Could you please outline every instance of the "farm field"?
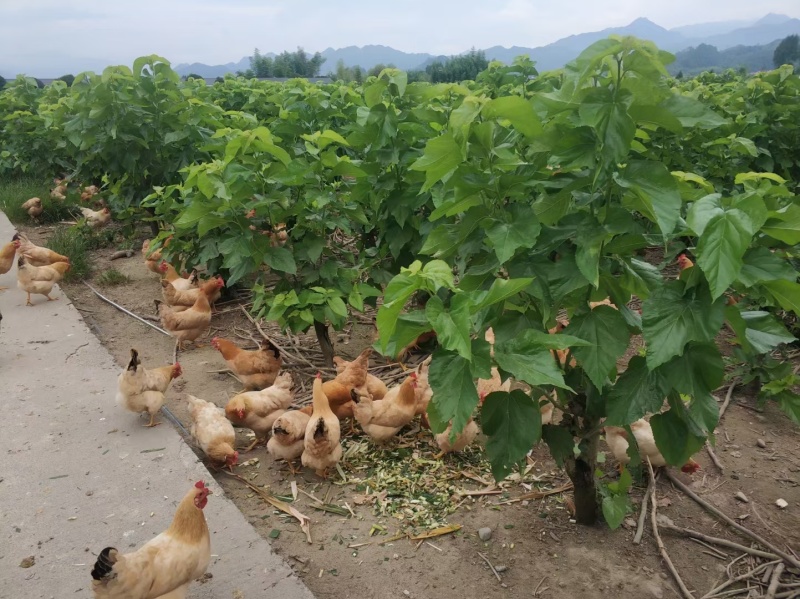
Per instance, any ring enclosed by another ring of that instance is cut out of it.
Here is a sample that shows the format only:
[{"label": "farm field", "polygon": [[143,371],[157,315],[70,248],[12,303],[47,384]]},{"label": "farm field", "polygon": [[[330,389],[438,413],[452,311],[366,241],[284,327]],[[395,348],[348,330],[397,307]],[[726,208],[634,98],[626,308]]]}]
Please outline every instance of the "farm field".
[{"label": "farm field", "polygon": [[[261,447],[240,455],[233,473],[215,469],[215,478],[251,522],[318,596],[348,597],[364,591],[382,596],[635,597],[687,595],[665,565],[648,515],[643,542],[632,543],[648,478],[646,456],[675,467],[656,484],[657,511],[678,526],[705,534],[705,547],[660,519],[660,535],[684,584],[698,593],[766,594],[773,573],[784,597],[796,596],[798,579],[800,405],[797,342],[800,290],[797,280],[800,78],[788,67],[747,77],[730,72],[674,81],[663,68],[670,55],[634,38],[610,38],[594,44],[563,70],[540,74],[524,57],[508,67],[495,62],[473,82],[409,85],[403,72],[390,68],[361,85],[257,82],[230,78],[213,86],[180,78],[156,56],[40,89],[22,77],[0,90],[0,206],[32,241],[70,256],[65,291],[122,368],[136,347],[146,366],[180,360],[184,375],[172,384],[165,406],[191,444],[187,393],[223,406],[241,387],[209,340],[221,335],[251,349],[267,335],[294,379],[294,408],[310,404],[315,373],[334,379],[333,356],[352,359],[372,344],[371,373],[394,386],[429,354],[431,400],[424,411],[433,433],[479,425],[482,433],[466,450],[436,458],[439,448],[423,420],[413,417],[386,446],[378,446],[363,432],[367,425],[341,423],[343,455],[323,479],[307,468],[295,477]],[[225,289],[198,343],[173,354],[175,340],[110,305],[90,289],[160,327],[153,303],[162,287],[140,251],[145,240],[179,271],[221,276]],[[763,538],[756,543],[769,554],[752,555],[751,539],[703,511],[677,481]],[[606,443],[615,429],[630,440],[646,417],[651,440],[615,456]],[[289,504],[310,518],[310,534],[274,507]],[[43,198],[39,213],[20,207],[33,194]],[[487,396],[475,383],[500,378]],[[254,438],[239,427],[237,448]],[[491,541],[477,538],[482,527],[491,528]]]}]

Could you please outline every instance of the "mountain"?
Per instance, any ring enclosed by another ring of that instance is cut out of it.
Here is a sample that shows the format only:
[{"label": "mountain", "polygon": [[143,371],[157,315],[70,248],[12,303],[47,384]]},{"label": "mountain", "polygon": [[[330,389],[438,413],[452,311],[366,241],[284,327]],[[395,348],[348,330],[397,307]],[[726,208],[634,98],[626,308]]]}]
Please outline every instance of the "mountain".
[{"label": "mountain", "polygon": [[737,29],[748,27],[754,23],[750,21],[736,20],[738,21],[725,21],[704,23],[675,27],[669,30],[686,38],[703,39],[711,36],[729,33]]},{"label": "mountain", "polygon": [[350,46],[339,49],[328,48],[321,53],[326,60],[322,67],[321,72],[326,73],[334,71],[339,60],[342,60],[346,67],[360,66],[366,70],[378,64],[392,64],[399,69],[408,70],[414,69],[424,62],[430,59],[432,55],[425,53],[407,53],[382,45],[367,45],[362,47]]},{"label": "mountain", "polygon": [[223,76],[227,73],[234,73],[238,71],[244,71],[250,67],[250,57],[243,57],[238,63],[228,63],[224,65],[207,65],[202,63],[180,64],[174,66],[174,69],[179,75],[184,76],[191,74],[199,75],[202,77],[214,77]]},{"label": "mountain", "polygon": [[719,51],[716,47],[704,44],[677,52],[675,61],[667,67],[670,73],[674,74],[681,73],[685,76],[693,76],[702,72],[712,70],[719,72],[729,68],[737,69],[744,68],[750,72],[773,69],[773,53],[781,40],[775,40],[769,44],[750,46],[740,45]]},{"label": "mountain", "polygon": [[722,34],[710,36],[702,40],[693,40],[715,46],[721,50],[743,44],[752,45],[767,44],[794,34],[800,34],[800,19],[793,18],[783,15],[769,14],[752,25]]}]

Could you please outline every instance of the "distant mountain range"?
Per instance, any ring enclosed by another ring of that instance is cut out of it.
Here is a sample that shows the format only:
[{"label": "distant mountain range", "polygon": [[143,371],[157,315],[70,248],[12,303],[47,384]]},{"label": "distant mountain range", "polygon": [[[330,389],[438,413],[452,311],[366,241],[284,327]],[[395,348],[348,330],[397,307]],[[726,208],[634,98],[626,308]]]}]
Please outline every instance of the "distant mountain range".
[{"label": "distant mountain range", "polygon": [[[536,61],[539,71],[559,68],[574,58],[589,45],[612,34],[629,35],[652,41],[665,50],[677,52],[705,44],[713,46],[720,52],[739,46],[761,46],[770,44],[793,34],[800,34],[800,19],[771,13],[756,21],[724,21],[683,26],[667,30],[645,18],[640,18],[625,26],[568,36],[550,44],[531,48],[515,46],[510,48],[495,46],[484,50],[488,59],[509,63],[517,56],[526,54]],[[435,60],[445,58],[425,53],[408,53],[381,45],[370,45],[362,47],[352,46],[338,49],[328,48],[321,53],[326,60],[322,68],[322,74],[334,71],[339,60],[349,67],[360,66],[366,70],[378,64],[392,64],[403,70],[422,69]],[[222,65],[208,65],[197,63],[176,65],[175,70],[183,76],[191,73],[206,77],[214,77],[249,69],[249,57],[243,57],[239,62]],[[735,51],[728,56],[737,56]]]}]

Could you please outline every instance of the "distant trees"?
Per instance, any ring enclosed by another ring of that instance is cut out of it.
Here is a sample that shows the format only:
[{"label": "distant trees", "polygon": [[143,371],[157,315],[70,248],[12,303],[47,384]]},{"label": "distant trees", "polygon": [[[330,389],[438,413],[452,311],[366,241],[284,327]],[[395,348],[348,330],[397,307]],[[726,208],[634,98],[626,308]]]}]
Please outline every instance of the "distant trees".
[{"label": "distant trees", "polygon": [[381,63],[366,71],[362,67],[358,65],[351,67],[345,66],[344,61],[341,59],[337,62],[336,69],[328,74],[331,79],[343,82],[355,82],[359,84],[363,82],[364,78],[368,76],[377,76],[385,68],[395,68],[395,65],[391,64],[385,65]]},{"label": "distant trees", "polygon": [[325,60],[318,51],[311,57],[300,47],[294,52],[283,51],[280,55],[273,57],[262,55],[256,47],[253,55],[250,59],[250,68],[243,72],[236,73],[247,77],[255,77],[260,78],[279,77],[283,78],[302,77],[306,78],[318,76],[321,67]]},{"label": "distant trees", "polygon": [[784,64],[797,64],[800,60],[800,37],[797,34],[788,36],[781,41],[776,48],[773,55],[773,63],[776,68]]},{"label": "distant trees", "polygon": [[483,51],[477,50],[473,48],[468,53],[451,57],[443,62],[435,61],[425,68],[425,72],[432,83],[449,82],[457,82],[467,80],[474,80],[478,74],[485,70],[488,66],[488,62]]},{"label": "distant trees", "polygon": [[64,81],[68,86],[72,85],[75,79],[74,75],[70,74],[67,74],[62,76],[57,79],[58,80]]},{"label": "distant trees", "polygon": [[4,77],[0,76],[0,89],[1,89],[5,86],[6,82],[6,80]]},{"label": "distant trees", "polygon": [[193,73],[189,73],[191,74],[187,74],[184,78],[184,80],[195,79],[204,79],[204,77],[200,75]]}]

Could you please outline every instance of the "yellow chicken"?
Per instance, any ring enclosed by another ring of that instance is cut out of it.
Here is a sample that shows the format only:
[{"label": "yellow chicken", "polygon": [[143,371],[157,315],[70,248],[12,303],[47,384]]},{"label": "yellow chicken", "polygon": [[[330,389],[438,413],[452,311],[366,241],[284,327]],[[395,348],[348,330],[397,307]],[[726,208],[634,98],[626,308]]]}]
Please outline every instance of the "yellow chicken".
[{"label": "yellow chicken", "polygon": [[330,407],[327,397],[323,391],[321,374],[318,374],[313,383],[312,398],[313,411],[305,430],[304,443],[304,450],[301,456],[303,466],[313,468],[319,476],[326,477],[327,469],[338,463],[342,456],[343,451],[340,442],[340,427],[339,420]]}]

